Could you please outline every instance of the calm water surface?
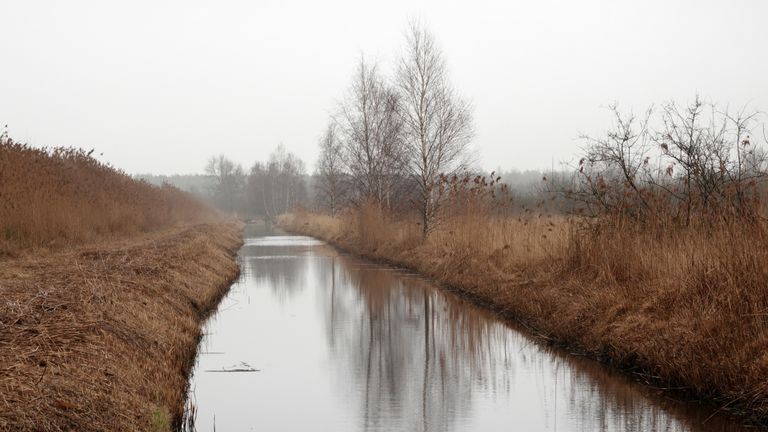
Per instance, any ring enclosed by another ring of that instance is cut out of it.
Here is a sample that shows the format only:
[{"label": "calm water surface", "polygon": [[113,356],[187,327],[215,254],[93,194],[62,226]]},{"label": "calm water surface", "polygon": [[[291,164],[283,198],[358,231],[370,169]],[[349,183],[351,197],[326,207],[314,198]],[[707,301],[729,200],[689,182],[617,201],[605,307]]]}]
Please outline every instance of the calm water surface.
[{"label": "calm water surface", "polygon": [[313,238],[292,236],[248,237],[240,253],[242,275],[208,323],[190,388],[190,399],[195,405],[197,431],[222,431],[736,431],[742,429],[706,411],[664,399],[593,362],[541,346],[493,316],[411,274],[379,266],[342,254]]}]

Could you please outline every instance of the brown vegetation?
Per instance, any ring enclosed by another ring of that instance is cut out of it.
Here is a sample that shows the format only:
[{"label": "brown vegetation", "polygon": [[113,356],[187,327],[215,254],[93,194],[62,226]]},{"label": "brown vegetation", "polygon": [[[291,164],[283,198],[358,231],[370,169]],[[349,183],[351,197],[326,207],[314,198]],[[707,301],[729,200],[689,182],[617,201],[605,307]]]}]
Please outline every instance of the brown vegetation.
[{"label": "brown vegetation", "polygon": [[0,137],[0,256],[17,254],[20,250],[40,247],[51,249],[103,239],[148,232],[181,224],[211,221],[218,217],[215,211],[186,194],[169,185],[158,187],[137,180],[91,157],[91,153],[78,149],[39,149],[15,142],[4,133]]},{"label": "brown vegetation", "polygon": [[13,142],[4,132],[0,137],[0,368],[0,430],[59,431],[136,430],[167,431],[181,422],[187,383],[199,339],[201,323],[239,271],[233,256],[240,244],[239,224],[221,218],[220,213],[171,186],[157,187],[138,181],[76,149],[37,149]]},{"label": "brown vegetation", "polygon": [[0,261],[0,275],[2,299],[0,306],[0,418],[0,430],[39,431],[167,431],[182,415],[188,374],[193,363],[202,322],[238,273],[238,266],[232,258],[240,243],[239,224],[212,224],[178,228],[124,241],[88,245],[69,251]]},{"label": "brown vegetation", "polygon": [[593,219],[538,214],[506,215],[469,201],[463,207],[456,205],[427,239],[422,241],[418,216],[390,216],[371,206],[333,216],[297,212],[283,217],[281,223],[287,229],[315,236],[356,253],[417,270],[524,324],[547,339],[633,372],[638,379],[655,386],[678,390],[765,423],[768,416],[768,324],[768,291],[765,286],[768,275],[768,227],[763,223],[708,222],[706,228],[690,226],[671,229],[645,226],[618,218],[600,225]]}]

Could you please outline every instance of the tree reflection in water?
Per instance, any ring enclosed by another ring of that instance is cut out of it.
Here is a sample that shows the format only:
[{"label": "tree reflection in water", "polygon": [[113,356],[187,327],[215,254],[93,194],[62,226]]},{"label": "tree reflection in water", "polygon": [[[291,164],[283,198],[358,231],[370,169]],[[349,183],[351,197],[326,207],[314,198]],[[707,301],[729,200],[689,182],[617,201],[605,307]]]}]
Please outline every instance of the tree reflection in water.
[{"label": "tree reflection in water", "polygon": [[508,424],[508,428],[528,427],[532,430],[625,431],[730,431],[739,429],[717,417],[704,423],[708,416],[703,410],[691,410],[673,402],[660,400],[625,378],[604,370],[604,366],[540,346],[491,315],[439,290],[421,278],[338,254],[327,248],[319,248],[314,252],[326,257],[322,260],[311,262],[313,276],[324,282],[319,288],[326,292],[318,297],[325,314],[326,333],[340,383],[353,393],[362,411],[360,430],[412,430],[433,431],[462,430],[473,424],[473,398],[490,399],[527,419],[535,416],[526,411],[538,408],[541,424]]},{"label": "tree reflection in water", "polygon": [[[242,274],[207,327],[202,351],[210,353],[199,358],[193,384],[202,424],[210,426],[215,418],[222,430],[301,430],[370,431],[490,431],[495,430],[564,431],[736,431],[740,428],[718,417],[704,421],[712,412],[665,400],[596,363],[536,344],[510,325],[415,276],[338,253],[321,243],[305,237],[282,236],[248,239],[241,252]],[[261,371],[243,376],[204,373],[244,361]]]}]

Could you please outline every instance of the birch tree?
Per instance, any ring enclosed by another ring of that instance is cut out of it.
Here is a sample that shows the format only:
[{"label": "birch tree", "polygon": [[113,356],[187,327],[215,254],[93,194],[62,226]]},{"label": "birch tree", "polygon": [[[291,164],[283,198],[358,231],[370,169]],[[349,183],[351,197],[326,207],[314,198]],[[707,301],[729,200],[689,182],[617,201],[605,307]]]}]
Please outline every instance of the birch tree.
[{"label": "birch tree", "polygon": [[342,104],[337,120],[341,133],[346,166],[352,181],[355,193],[352,197],[357,204],[372,202],[383,208],[390,208],[392,199],[394,182],[400,177],[404,167],[404,158],[402,144],[402,125],[398,111],[398,94],[380,77],[376,65],[367,63],[362,58],[359,64],[348,96]]},{"label": "birch tree", "polygon": [[414,23],[409,27],[406,38],[406,50],[398,65],[396,81],[399,97],[399,113],[402,123],[402,135],[408,159],[408,171],[418,185],[418,208],[425,238],[436,224],[441,202],[440,195],[441,175],[451,175],[466,167],[468,159],[468,147],[473,134],[471,108],[469,104],[457,95],[448,82],[445,60],[431,33],[421,26]]},{"label": "birch tree", "polygon": [[346,200],[347,186],[347,177],[344,169],[343,156],[343,148],[339,136],[337,128],[334,123],[330,123],[320,141],[320,154],[317,164],[317,174],[318,178],[317,187],[317,201],[320,206],[328,211],[331,215],[335,215]]}]

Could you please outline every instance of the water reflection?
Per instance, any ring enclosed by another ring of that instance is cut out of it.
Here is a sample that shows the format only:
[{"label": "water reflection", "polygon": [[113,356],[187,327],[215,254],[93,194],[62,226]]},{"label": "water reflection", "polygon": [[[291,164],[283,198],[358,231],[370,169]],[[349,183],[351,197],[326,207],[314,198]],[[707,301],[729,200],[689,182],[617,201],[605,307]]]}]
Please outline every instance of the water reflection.
[{"label": "water reflection", "polygon": [[[668,431],[735,431],[740,429],[717,416],[705,422],[708,413],[649,395],[647,391],[591,362],[540,347],[491,315],[439,290],[420,278],[336,253],[333,249],[306,237],[270,237],[248,240],[241,253],[243,275],[208,326],[203,351],[224,353],[200,356],[193,383],[198,409],[198,430],[213,430],[214,418],[218,430],[286,430],[449,431],[453,430]],[[203,373],[243,361],[261,371],[247,375]]]}]

